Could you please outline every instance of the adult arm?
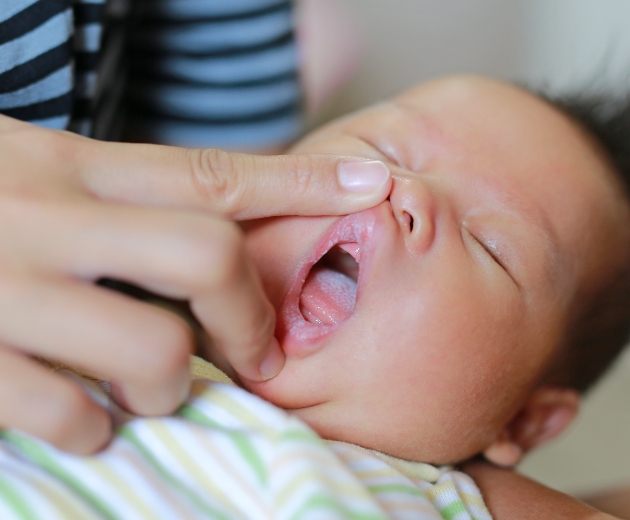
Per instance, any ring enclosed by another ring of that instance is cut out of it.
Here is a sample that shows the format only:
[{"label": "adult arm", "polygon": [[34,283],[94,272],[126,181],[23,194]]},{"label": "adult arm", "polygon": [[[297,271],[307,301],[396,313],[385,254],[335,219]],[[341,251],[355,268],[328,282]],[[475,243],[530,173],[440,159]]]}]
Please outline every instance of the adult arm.
[{"label": "adult arm", "polygon": [[161,146],[104,143],[0,117],[0,375],[0,426],[17,428],[73,451],[88,452],[98,448],[110,437],[110,418],[76,384],[39,366],[31,356],[55,360],[114,383],[116,397],[129,409],[140,414],[164,414],[176,408],[188,393],[188,358],[192,344],[191,333],[183,321],[164,311],[92,284],[102,276],[134,283],[166,296],[189,300],[195,313],[232,366],[244,377],[260,380],[275,375],[284,361],[273,335],[275,317],[256,274],[245,254],[236,220],[283,214],[341,214],[369,207],[383,200],[389,192],[389,173],[383,164],[330,156],[291,156],[261,157],[209,149],[187,149]]},{"label": "adult arm", "polygon": [[630,519],[630,486],[624,486],[616,487],[606,490],[601,490],[597,493],[582,497],[584,501],[593,507],[624,519]]},{"label": "adult arm", "polygon": [[467,465],[464,469],[473,478],[483,494],[486,503],[494,518],[498,520],[518,518],[520,520],[557,520],[561,519],[582,520],[613,520],[618,518],[599,511],[572,497],[549,488],[530,479],[510,469],[502,469],[483,462],[475,462]]}]

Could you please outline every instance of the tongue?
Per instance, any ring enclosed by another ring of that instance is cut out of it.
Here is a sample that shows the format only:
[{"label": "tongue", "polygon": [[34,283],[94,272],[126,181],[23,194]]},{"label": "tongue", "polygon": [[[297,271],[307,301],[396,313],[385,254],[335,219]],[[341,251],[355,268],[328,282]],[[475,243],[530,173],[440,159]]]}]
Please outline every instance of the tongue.
[{"label": "tongue", "polygon": [[313,324],[322,325],[334,325],[346,320],[353,311],[356,299],[356,282],[350,277],[342,273],[328,268],[316,266],[311,272],[305,283],[300,300],[300,309],[305,319]]}]

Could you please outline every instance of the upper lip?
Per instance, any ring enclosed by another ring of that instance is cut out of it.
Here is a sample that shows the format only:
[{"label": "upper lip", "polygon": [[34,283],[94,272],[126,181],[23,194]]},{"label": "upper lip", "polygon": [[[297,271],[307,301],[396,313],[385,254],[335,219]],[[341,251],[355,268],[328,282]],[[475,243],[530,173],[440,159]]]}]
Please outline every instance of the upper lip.
[{"label": "upper lip", "polygon": [[[336,246],[340,246],[346,244],[358,244],[358,252],[350,250],[346,250],[356,260],[360,267],[366,258],[368,249],[367,244],[372,235],[373,221],[364,212],[345,217],[339,220],[328,229],[314,250],[313,254],[309,258],[300,270],[300,275],[297,280],[299,284],[299,290],[301,291],[307,276],[316,263],[320,261],[324,256]],[[362,269],[360,269],[358,283],[360,282]]]}]

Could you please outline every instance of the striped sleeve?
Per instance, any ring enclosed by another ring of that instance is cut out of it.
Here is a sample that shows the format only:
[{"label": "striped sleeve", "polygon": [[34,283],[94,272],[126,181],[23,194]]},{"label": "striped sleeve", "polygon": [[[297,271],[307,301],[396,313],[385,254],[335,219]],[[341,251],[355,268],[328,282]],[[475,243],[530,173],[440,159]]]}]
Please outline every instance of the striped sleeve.
[{"label": "striped sleeve", "polygon": [[75,76],[73,114],[69,129],[75,132],[92,136],[97,97],[99,69],[101,57],[101,45],[103,40],[104,22],[106,11],[106,0],[73,0],[74,27],[73,42],[73,60]]},{"label": "striped sleeve", "polygon": [[8,116],[55,128],[65,128],[69,122],[73,105],[73,83],[72,54],[73,12],[70,0],[14,0],[2,2],[0,12],[0,112]]},{"label": "striped sleeve", "polygon": [[129,45],[131,62],[127,106],[129,135],[134,139],[191,146],[217,146],[226,148],[259,149],[285,144],[295,138],[302,128],[301,106],[302,97],[297,70],[297,55],[294,29],[293,2],[289,0],[138,0],[134,5]]},{"label": "striped sleeve", "polygon": [[0,4],[0,112],[8,116],[50,128],[71,130],[88,135],[92,133],[98,66],[100,56],[106,0],[16,0],[10,3],[6,1]]}]

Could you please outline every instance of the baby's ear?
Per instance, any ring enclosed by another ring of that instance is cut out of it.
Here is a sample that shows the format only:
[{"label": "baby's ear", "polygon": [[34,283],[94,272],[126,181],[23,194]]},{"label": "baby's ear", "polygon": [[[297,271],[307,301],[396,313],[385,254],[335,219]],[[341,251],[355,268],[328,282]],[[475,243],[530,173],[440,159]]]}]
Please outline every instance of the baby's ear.
[{"label": "baby's ear", "polygon": [[496,439],[483,453],[484,457],[489,461],[500,466],[516,466],[527,452],[543,443],[556,437],[570,425],[577,414],[579,408],[580,398],[578,392],[572,389],[549,386],[542,386],[535,389],[514,419],[510,421]]}]

